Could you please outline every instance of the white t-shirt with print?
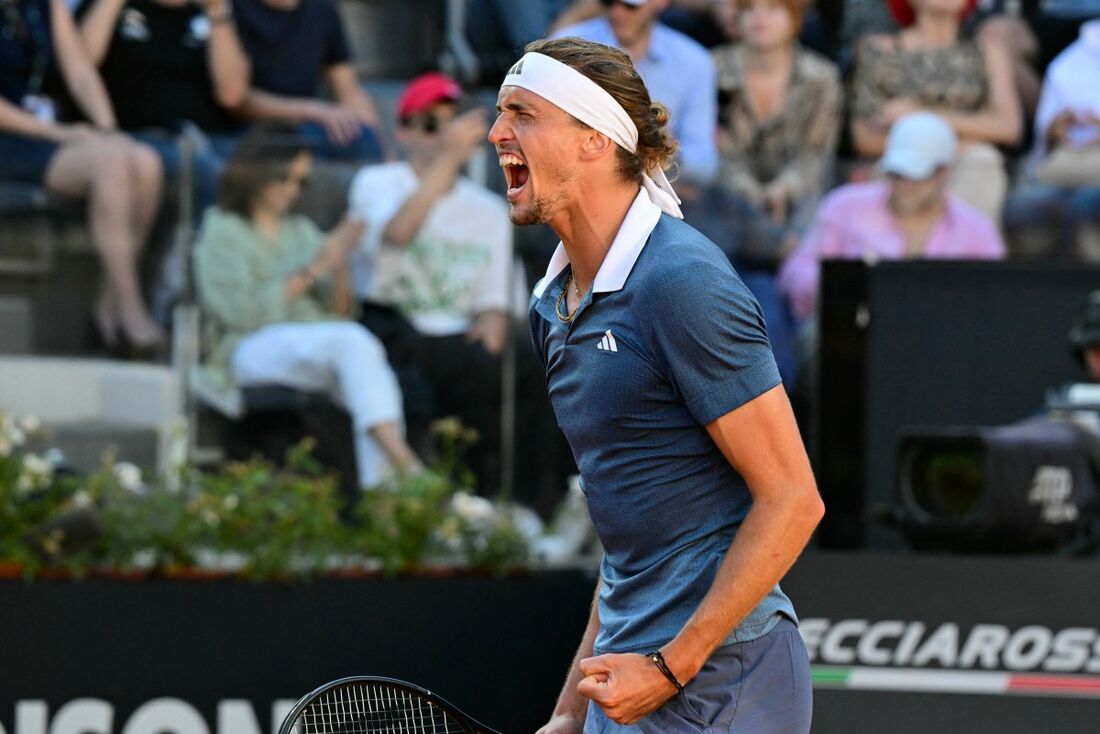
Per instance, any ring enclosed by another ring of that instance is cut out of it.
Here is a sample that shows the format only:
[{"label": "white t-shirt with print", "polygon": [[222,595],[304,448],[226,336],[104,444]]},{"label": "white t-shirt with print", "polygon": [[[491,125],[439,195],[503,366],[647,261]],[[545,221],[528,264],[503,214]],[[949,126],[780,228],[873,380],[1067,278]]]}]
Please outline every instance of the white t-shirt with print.
[{"label": "white t-shirt with print", "polygon": [[487,310],[507,310],[509,305],[509,278],[512,250],[512,228],[504,198],[461,176],[451,190],[435,202],[415,237],[405,246],[383,242],[383,234],[390,220],[420,184],[408,162],[394,162],[364,167],[356,175],[349,190],[349,211],[368,223],[361,245],[351,258],[350,273],[352,287],[359,299],[390,305],[402,312],[421,333],[438,337],[466,332],[474,315]]}]

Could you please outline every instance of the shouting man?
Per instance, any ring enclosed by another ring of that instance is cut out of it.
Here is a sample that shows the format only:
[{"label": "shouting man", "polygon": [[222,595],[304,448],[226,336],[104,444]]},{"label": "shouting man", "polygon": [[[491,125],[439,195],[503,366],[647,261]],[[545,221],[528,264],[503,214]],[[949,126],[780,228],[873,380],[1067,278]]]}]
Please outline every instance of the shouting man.
[{"label": "shouting man", "polygon": [[498,98],[499,115],[489,134],[507,176],[511,220],[518,225],[548,223],[562,240],[533,296],[530,314],[534,345],[544,366],[551,402],[579,466],[591,515],[605,552],[590,620],[551,720],[539,734],[594,732],[701,732],[727,728],[752,734],[809,732],[811,708],[809,664],[792,605],[777,585],[808,540],[823,511],[800,436],[771,354],[761,311],[718,247],[681,221],[677,198],[663,171],[675,154],[665,109],[654,102],[625,52],[574,38],[534,42],[505,79]]}]

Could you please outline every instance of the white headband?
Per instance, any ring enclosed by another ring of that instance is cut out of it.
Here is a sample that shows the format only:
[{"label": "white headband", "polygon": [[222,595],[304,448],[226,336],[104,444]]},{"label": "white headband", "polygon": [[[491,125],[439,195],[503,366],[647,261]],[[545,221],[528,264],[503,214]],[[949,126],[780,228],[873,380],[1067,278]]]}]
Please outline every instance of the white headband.
[{"label": "white headband", "polygon": [[[637,151],[638,129],[623,108],[607,91],[575,69],[551,57],[537,53],[526,53],[510,70],[502,85],[520,87],[537,94],[590,127],[605,135],[618,145],[632,153]],[[643,173],[643,185],[653,202],[669,215],[684,219],[679,206],[680,201],[662,169],[655,166]]]}]

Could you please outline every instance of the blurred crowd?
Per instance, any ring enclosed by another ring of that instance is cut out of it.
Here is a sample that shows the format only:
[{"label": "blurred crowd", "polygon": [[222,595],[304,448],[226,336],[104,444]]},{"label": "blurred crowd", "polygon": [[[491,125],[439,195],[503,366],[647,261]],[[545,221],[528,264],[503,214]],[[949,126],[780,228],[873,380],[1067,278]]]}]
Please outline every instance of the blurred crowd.
[{"label": "blurred crowd", "polygon": [[[470,103],[489,98],[526,43],[547,36],[581,36],[628,52],[656,101],[667,107],[679,151],[673,178],[688,221],[722,248],[764,308],[777,361],[790,390],[803,383],[812,353],[822,259],[983,258],[1100,259],[1100,0],[467,0],[464,33],[477,56],[478,74],[464,86],[435,69],[404,82],[391,118],[383,116],[356,71],[339,6],[332,0],[78,0],[0,0],[0,184],[19,182],[86,202],[88,232],[102,263],[101,287],[89,314],[104,349],[127,356],[164,354],[167,324],[154,316],[149,294],[164,284],[140,282],[142,252],[156,249],[157,220],[179,215],[178,190],[184,185],[198,233],[193,244],[194,291],[203,317],[203,366],[194,377],[204,401],[231,419],[248,409],[242,390],[268,384],[324,393],[351,415],[359,482],[365,484],[423,467],[426,427],[435,416],[458,415],[484,437],[474,463],[485,490],[498,485],[502,374],[515,374],[518,456],[560,488],[570,470],[518,317],[540,264],[517,269],[512,227],[497,178],[467,176],[468,165],[483,153],[492,111]],[[297,205],[312,171],[333,165],[353,171],[333,195],[344,214],[335,225],[312,218]]]}]

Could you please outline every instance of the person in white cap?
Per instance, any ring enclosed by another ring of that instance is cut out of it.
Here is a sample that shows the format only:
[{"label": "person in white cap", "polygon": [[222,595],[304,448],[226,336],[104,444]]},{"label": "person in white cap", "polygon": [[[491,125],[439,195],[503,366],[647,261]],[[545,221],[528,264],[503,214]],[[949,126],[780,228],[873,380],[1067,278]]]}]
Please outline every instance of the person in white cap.
[{"label": "person in white cap", "polygon": [[886,179],[840,186],[824,199],[808,232],[780,270],[779,285],[797,319],[806,320],[815,313],[822,259],[893,260],[911,258],[946,259],[999,259],[1005,256],[1005,246],[997,229],[985,215],[948,192],[949,175],[956,148],[956,136],[945,119],[931,112],[915,112],[901,118],[890,128],[885,151],[879,165]]},{"label": "person in white cap", "polygon": [[545,276],[534,289],[530,311],[533,345],[543,366],[554,412],[577,461],[591,518],[604,549],[596,603],[551,719],[540,734],[619,732],[702,732],[717,727],[755,734],[809,732],[812,695],[808,659],[792,605],[778,585],[824,513],[796,423],[770,350],[761,310],[718,247],[682,221],[676,195],[663,170],[674,154],[663,106],[654,103],[627,55],[606,45],[568,38],[532,43],[504,80],[490,137],[506,173],[511,220],[518,225],[547,223],[561,239]]}]

